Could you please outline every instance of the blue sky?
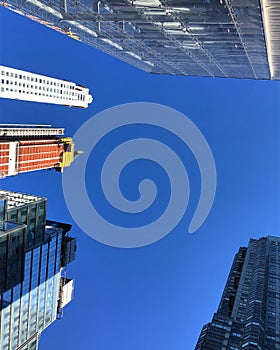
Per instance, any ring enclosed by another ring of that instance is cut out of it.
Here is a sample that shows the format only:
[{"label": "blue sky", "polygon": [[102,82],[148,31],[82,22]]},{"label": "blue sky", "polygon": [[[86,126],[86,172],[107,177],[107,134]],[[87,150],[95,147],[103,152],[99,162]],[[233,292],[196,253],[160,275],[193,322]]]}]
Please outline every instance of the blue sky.
[{"label": "blue sky", "polygon": [[[198,173],[192,158],[183,149],[179,150],[189,172],[192,191],[189,209],[177,227],[167,236],[155,244],[143,248],[123,249],[109,247],[95,241],[81,231],[72,220],[64,201],[60,174],[52,171],[36,172],[2,180],[2,188],[40,195],[48,197],[48,218],[73,224],[72,234],[78,238],[77,258],[67,269],[69,276],[75,278],[75,300],[65,308],[63,321],[57,321],[42,334],[40,350],[48,349],[147,350],[193,349],[202,326],[210,320],[217,307],[235,253],[240,245],[246,245],[250,237],[256,238],[270,234],[279,236],[280,228],[280,101],[280,86],[278,82],[150,75],[6,9],[0,8],[1,36],[1,64],[81,83],[89,87],[95,99],[87,110],[19,101],[1,100],[1,123],[37,123],[65,127],[67,135],[71,136],[85,121],[104,109],[124,103],[142,101],[166,104],[187,115],[200,129],[211,147],[217,167],[217,189],[215,201],[209,216],[199,230],[192,235],[186,233],[198,196],[199,186]],[[87,172],[87,183],[91,198],[94,198],[95,157],[99,156],[95,153],[90,156]],[[133,175],[126,180],[129,188],[133,188]],[[160,176],[157,168],[151,169],[153,177]],[[165,198],[167,193],[163,192],[160,198]],[[160,137],[155,130],[155,138]],[[164,177],[157,181],[165,181]]]}]

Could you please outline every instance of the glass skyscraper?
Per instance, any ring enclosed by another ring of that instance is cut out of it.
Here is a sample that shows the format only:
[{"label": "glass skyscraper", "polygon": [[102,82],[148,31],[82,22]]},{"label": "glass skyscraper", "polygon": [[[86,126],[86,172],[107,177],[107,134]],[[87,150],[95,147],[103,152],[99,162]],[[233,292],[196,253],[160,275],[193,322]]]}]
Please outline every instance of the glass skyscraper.
[{"label": "glass skyscraper", "polygon": [[2,0],[1,5],[73,38],[103,51],[148,72],[159,74],[218,77],[227,77],[257,79],[280,79],[280,61],[279,30],[280,2],[276,0],[109,0],[105,1],[91,0]]},{"label": "glass skyscraper", "polygon": [[204,326],[199,337],[195,350],[273,350],[280,349],[280,238],[269,236],[258,240],[251,239],[247,248],[242,247],[235,256],[227,282],[217,311],[214,315],[212,321]]},{"label": "glass skyscraper", "polygon": [[1,226],[0,235],[0,350],[36,350],[41,332],[54,321],[62,316],[63,307],[71,301],[73,289],[73,280],[67,279],[65,273],[65,266],[75,258],[76,239],[66,236],[72,225],[51,221],[46,221],[46,198],[0,190],[0,222]]}]

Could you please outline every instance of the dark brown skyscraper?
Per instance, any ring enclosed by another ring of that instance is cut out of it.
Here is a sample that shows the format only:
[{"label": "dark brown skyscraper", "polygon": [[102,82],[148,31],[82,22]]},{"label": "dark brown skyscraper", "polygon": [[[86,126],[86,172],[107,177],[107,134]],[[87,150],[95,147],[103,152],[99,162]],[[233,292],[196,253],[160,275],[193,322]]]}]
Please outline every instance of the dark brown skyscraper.
[{"label": "dark brown skyscraper", "polygon": [[247,248],[240,248],[234,259],[233,263],[221,300],[217,313],[215,313],[211,323],[206,324],[203,328],[196,346],[194,350],[273,350],[280,349],[280,238],[269,236],[258,240],[251,239]]}]

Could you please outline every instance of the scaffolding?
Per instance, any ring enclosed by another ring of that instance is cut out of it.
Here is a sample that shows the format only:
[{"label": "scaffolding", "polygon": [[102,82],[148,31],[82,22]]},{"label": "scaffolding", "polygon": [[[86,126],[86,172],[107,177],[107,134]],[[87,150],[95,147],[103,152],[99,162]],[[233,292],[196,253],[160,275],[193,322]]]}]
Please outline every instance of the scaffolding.
[{"label": "scaffolding", "polygon": [[50,126],[40,125],[29,125],[17,124],[13,125],[5,124],[0,124],[0,138],[3,137],[45,137],[50,136],[63,135],[64,133],[64,128],[54,128]]}]

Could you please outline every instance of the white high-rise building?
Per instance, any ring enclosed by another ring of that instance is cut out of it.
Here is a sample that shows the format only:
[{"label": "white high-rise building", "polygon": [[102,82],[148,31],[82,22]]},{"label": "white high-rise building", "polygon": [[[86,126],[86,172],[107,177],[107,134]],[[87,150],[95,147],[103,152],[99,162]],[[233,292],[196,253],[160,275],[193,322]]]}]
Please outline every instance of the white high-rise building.
[{"label": "white high-rise building", "polygon": [[36,102],[58,104],[72,107],[72,106],[76,107],[87,108],[93,99],[89,93],[89,89],[81,85],[77,85],[73,82],[63,80],[32,73],[4,66],[0,66],[0,97],[5,98],[22,100]]}]

